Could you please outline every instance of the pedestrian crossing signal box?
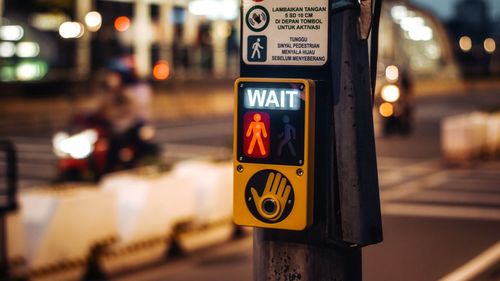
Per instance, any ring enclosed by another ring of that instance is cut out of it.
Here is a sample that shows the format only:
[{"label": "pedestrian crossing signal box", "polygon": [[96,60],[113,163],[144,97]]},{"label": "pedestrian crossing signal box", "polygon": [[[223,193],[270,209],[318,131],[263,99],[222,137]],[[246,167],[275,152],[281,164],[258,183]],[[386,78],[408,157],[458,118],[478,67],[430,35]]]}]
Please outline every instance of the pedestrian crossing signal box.
[{"label": "pedestrian crossing signal box", "polygon": [[313,80],[301,79],[246,78],[240,78],[235,82],[234,147],[234,191],[233,195],[234,221],[239,225],[288,230],[303,230],[312,223],[314,175],[313,171],[314,159],[314,133],[315,115],[314,92],[315,86]]}]

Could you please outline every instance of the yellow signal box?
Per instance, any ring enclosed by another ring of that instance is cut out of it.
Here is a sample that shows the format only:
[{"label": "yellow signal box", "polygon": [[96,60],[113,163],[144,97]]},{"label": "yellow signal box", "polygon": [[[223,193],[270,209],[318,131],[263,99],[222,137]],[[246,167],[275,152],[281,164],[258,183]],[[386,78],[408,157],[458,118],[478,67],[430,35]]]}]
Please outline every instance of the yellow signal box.
[{"label": "yellow signal box", "polygon": [[233,216],[236,224],[249,226],[289,230],[303,230],[312,223],[312,217],[314,189],[314,139],[315,125],[314,81],[305,79],[243,78],[239,78],[235,83],[234,146],[234,196],[233,200],[234,212]]}]

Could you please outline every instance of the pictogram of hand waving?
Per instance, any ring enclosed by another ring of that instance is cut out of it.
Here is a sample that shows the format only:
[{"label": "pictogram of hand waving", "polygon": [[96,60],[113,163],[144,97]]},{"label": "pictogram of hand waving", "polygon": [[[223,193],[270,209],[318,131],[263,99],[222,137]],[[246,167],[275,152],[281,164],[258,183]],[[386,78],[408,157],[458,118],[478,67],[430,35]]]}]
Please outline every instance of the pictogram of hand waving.
[{"label": "pictogram of hand waving", "polygon": [[255,206],[260,216],[266,219],[271,221],[275,221],[279,219],[283,213],[285,209],[286,204],[291,192],[291,187],[286,177],[283,177],[282,173],[277,172],[277,173],[270,172],[267,179],[265,187],[260,196],[257,191],[254,187],[251,187],[251,192]]}]

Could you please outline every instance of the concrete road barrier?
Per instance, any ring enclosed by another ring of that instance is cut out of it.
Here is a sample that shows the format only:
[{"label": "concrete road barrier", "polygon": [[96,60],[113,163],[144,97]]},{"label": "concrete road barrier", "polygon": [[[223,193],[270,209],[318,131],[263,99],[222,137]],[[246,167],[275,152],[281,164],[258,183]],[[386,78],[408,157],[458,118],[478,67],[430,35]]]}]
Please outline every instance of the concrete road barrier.
[{"label": "concrete road barrier", "polygon": [[104,190],[116,193],[119,236],[119,240],[105,248],[98,262],[107,274],[132,268],[163,259],[174,240],[183,252],[190,252],[200,248],[227,240],[232,236],[234,229],[231,219],[232,211],[232,166],[230,162],[218,163],[201,160],[190,160],[180,162],[169,172],[160,172],[153,170],[141,169],[133,172],[129,171],[110,175],[103,179],[101,186]]},{"label": "concrete road barrier", "polygon": [[87,268],[90,258],[100,266],[105,273],[111,273],[139,266],[164,258],[173,241],[185,252],[189,252],[230,239],[235,231],[232,221],[232,164],[228,162],[195,161],[191,160],[177,163],[170,172],[160,172],[156,170],[145,170],[129,171],[108,175],[102,181],[99,186],[87,186],[71,185],[32,189],[20,194],[20,211],[8,217],[9,245],[9,258],[22,260],[22,266],[17,275],[32,280],[79,280]]},{"label": "concrete road barrier", "polygon": [[194,186],[196,197],[196,206],[194,222],[203,224],[215,222],[232,217],[232,165],[228,162],[213,163],[213,162],[197,160],[180,161],[173,169],[172,174],[179,178],[183,178]]},{"label": "concrete road barrier", "polygon": [[139,170],[134,172],[128,171],[107,176],[100,184],[104,191],[114,192],[117,201],[116,208],[119,233],[119,241],[105,248],[99,263],[105,272],[110,273],[139,266],[165,257],[170,245],[171,239],[175,226],[191,220],[194,215],[195,205],[195,190],[189,179],[177,177],[169,173],[162,173],[155,171]]},{"label": "concrete road barrier", "polygon": [[21,205],[20,212],[24,233],[23,241],[25,246],[24,256],[26,260],[29,280],[79,280],[84,272],[90,251],[95,245],[105,243],[115,238],[117,234],[114,194],[107,192],[103,192],[94,186],[67,186],[63,187],[57,186],[49,188],[34,189],[20,194],[20,201]]},{"label": "concrete road barrier", "polygon": [[448,163],[453,164],[459,164],[468,163],[473,160],[478,158],[483,155],[485,149],[487,130],[486,121],[488,117],[485,113],[475,112],[470,114],[466,114],[448,117],[441,122],[441,146],[444,160]]},{"label": "concrete road barrier", "polygon": [[232,222],[232,191],[233,179],[232,164],[229,162],[216,163],[204,161],[190,160],[177,163],[172,172],[175,175],[191,181],[195,187],[196,199],[196,211],[194,219],[191,225],[181,230],[175,237],[178,244],[182,251],[189,252],[230,239],[234,232],[234,225]]},{"label": "concrete road barrier", "polygon": [[494,159],[500,156],[500,113],[495,113],[489,115],[486,121],[486,125],[487,129],[486,138],[485,151],[488,157]]}]

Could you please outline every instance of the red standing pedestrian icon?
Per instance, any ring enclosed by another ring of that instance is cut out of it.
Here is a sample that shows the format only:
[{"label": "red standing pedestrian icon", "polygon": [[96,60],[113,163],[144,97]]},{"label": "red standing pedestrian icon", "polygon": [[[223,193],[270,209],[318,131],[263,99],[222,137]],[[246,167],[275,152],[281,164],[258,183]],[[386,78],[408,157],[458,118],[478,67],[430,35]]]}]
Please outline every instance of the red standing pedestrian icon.
[{"label": "red standing pedestrian icon", "polygon": [[268,157],[269,153],[269,129],[270,119],[268,114],[264,112],[247,112],[244,117],[244,153],[247,157],[258,158],[264,158]]}]

